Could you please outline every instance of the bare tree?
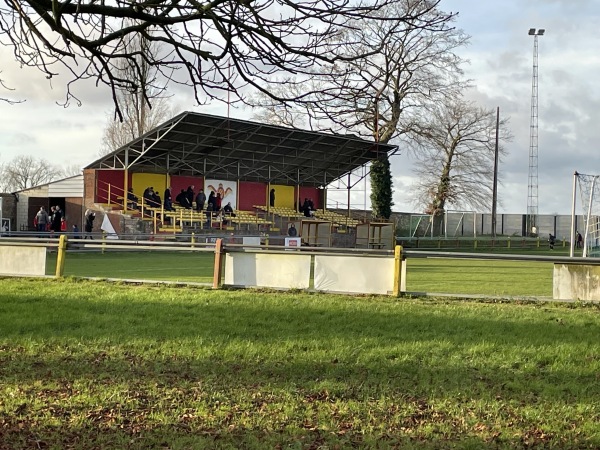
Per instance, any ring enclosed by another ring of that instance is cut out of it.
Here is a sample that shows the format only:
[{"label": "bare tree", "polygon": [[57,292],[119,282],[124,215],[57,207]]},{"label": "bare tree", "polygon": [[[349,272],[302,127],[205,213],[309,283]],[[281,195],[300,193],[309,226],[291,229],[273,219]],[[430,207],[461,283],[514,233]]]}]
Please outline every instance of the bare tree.
[{"label": "bare tree", "polygon": [[[451,97],[456,97],[467,84],[462,78],[461,65],[463,61],[454,51],[468,43],[468,36],[451,26],[456,16],[439,10],[437,0],[402,0],[381,9],[378,13],[382,16],[413,18],[401,22],[381,20],[377,17],[367,20],[352,21],[349,26],[333,39],[342,44],[344,58],[335,64],[328,73],[313,74],[312,78],[300,77],[289,80],[280,90],[293,91],[302,90],[303,96],[294,92],[295,104],[283,104],[258,93],[257,102],[267,110],[261,118],[279,117],[282,123],[304,114],[312,128],[325,129],[335,132],[352,132],[381,143],[387,143],[413,130],[420,110],[429,104]],[[384,217],[392,210],[392,179],[387,155],[381,153],[373,163],[378,167],[376,176],[371,170],[372,209]]]},{"label": "bare tree", "polygon": [[[139,88],[135,81],[122,76],[117,69],[119,60],[126,60],[137,70],[141,70],[135,58],[136,53],[128,53],[122,43],[140,35],[149,41],[163,43],[165,51],[146,62],[158,70],[165,79],[189,86],[193,89],[198,102],[213,98],[223,98],[222,94],[228,91],[243,97],[239,90],[248,85],[267,93],[273,78],[280,73],[304,73],[351,57],[340,50],[348,41],[338,42],[331,38],[352,30],[360,20],[396,21],[408,18],[380,15],[380,8],[403,0],[304,0],[218,0],[202,3],[190,0],[139,1],[117,0],[110,2],[91,0],[2,0],[4,5],[0,11],[0,33],[5,36],[4,42],[11,46],[19,63],[39,68],[49,79],[59,74],[58,67],[65,67],[73,81],[90,78],[111,87],[118,117],[123,114],[116,94],[118,89],[135,90]],[[79,101],[72,91],[69,81],[66,102]],[[411,15],[410,20],[416,23],[420,19]],[[421,26],[428,27],[427,21],[423,19]]]},{"label": "bare tree", "polygon": [[81,165],[77,164],[69,164],[71,165],[64,166],[61,170],[60,178],[61,177],[66,178],[78,175],[81,175],[83,172]]},{"label": "bare tree", "polygon": [[[121,121],[116,120],[114,113],[110,115],[105,129],[102,145],[99,154],[104,155],[121,147],[167,120],[173,115],[168,99],[165,95],[164,89],[157,87],[159,75],[155,67],[151,66],[147,61],[156,58],[160,51],[160,45],[154,42],[150,42],[140,35],[123,45],[128,45],[127,53],[138,54],[134,57],[136,65],[132,65],[130,61],[118,61],[122,66],[118,68],[124,78],[131,79],[138,88],[134,90],[119,89],[116,93],[118,101],[121,106],[123,116]],[[135,77],[142,77],[140,80]]]},{"label": "bare tree", "polygon": [[415,115],[422,107],[448,97],[456,97],[467,84],[462,78],[462,60],[454,51],[467,44],[469,37],[451,26],[456,16],[437,9],[439,2],[430,0],[402,0],[379,10],[380,15],[415,17],[415,21],[408,19],[401,22],[374,19],[355,21],[334,39],[343,43],[344,59],[333,65],[328,73],[318,73],[309,78],[303,77],[289,78],[279,88],[277,97],[286,97],[285,92],[291,92],[296,100],[293,104],[284,104],[259,93],[254,100],[257,105],[268,111],[261,116],[291,117],[306,116],[311,128],[341,132],[353,132],[382,143],[387,143],[411,130]]},{"label": "bare tree", "polygon": [[62,174],[62,170],[43,159],[34,158],[33,156],[20,155],[3,165],[1,176],[3,183],[4,191],[18,191],[50,182],[60,178]]},{"label": "bare tree", "polygon": [[[492,197],[495,151],[496,125],[496,110],[480,108],[473,103],[461,100],[454,100],[439,105],[429,112],[415,132],[411,133],[409,142],[411,150],[418,162],[414,170],[417,180],[413,187],[413,200],[429,214],[439,215],[449,206],[479,210],[490,210]],[[499,130],[499,143],[505,143],[511,140],[512,136],[507,126],[509,119],[501,119]],[[501,156],[505,152],[500,145],[499,151]]]}]

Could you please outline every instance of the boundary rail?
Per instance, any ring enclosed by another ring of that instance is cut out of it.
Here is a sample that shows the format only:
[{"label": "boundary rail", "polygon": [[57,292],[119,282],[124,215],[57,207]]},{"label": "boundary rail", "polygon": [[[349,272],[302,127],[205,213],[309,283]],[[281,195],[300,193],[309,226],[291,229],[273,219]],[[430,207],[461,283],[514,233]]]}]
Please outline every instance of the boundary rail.
[{"label": "boundary rail", "polygon": [[386,271],[393,267],[393,288],[386,291],[395,296],[412,293],[406,291],[406,260],[414,258],[440,258],[486,260],[525,261],[546,262],[556,264],[564,264],[594,266],[600,266],[600,258],[560,256],[484,253],[403,249],[401,245],[392,250],[316,247],[306,247],[292,248],[280,245],[250,245],[226,242],[227,238],[217,238],[215,242],[165,241],[153,241],[133,239],[114,239],[96,240],[70,239],[64,234],[59,236],[42,238],[29,236],[7,237],[0,237],[0,251],[2,246],[39,248],[44,247],[51,251],[57,251],[56,278],[64,277],[64,268],[66,256],[70,251],[129,251],[133,250],[144,251],[165,251],[202,252],[215,254],[214,263],[212,288],[217,289],[223,287],[223,278],[225,255],[238,253],[282,255],[313,255],[310,265],[315,265],[315,256],[357,257],[357,265],[362,260],[364,265],[366,257],[375,264],[374,258],[394,259],[394,263]]}]

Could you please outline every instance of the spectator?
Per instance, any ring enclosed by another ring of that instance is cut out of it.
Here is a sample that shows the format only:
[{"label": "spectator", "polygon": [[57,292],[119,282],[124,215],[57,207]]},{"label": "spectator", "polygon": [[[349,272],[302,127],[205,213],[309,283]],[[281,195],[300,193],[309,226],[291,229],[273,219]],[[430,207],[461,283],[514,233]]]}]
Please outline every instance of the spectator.
[{"label": "spectator", "polygon": [[549,247],[550,249],[554,249],[555,241],[555,236],[550,233],[549,234],[549,239],[548,237]]},{"label": "spectator", "polygon": [[200,189],[198,194],[197,195],[195,200],[196,202],[196,210],[198,211],[202,211],[204,210],[204,206],[206,202],[206,196],[203,190],[204,189]]},{"label": "spectator", "polygon": [[[215,199],[215,192],[213,191],[211,191],[208,198],[208,205],[210,205],[212,211],[216,210]],[[207,208],[208,210],[208,207]]]},{"label": "spectator", "polygon": [[172,204],[171,187],[169,186],[165,189],[164,196],[164,209],[167,211],[173,211],[174,209]]},{"label": "spectator", "polygon": [[207,228],[210,228],[211,226],[213,210],[213,202],[209,200],[206,210],[206,218]]},{"label": "spectator", "polygon": [[222,207],[222,201],[221,194],[219,193],[217,193],[214,202],[214,210],[216,211],[220,211]]},{"label": "spectator", "polygon": [[582,244],[583,240],[582,236],[579,231],[576,231],[576,247],[578,248],[582,248]]},{"label": "spectator", "polygon": [[134,209],[134,210],[138,208],[138,197],[133,193],[133,189],[129,187],[127,195],[127,208],[130,209]]},{"label": "spectator", "polygon": [[313,204],[311,199],[305,198],[305,200],[302,207],[302,211],[305,217],[310,217],[314,216]]},{"label": "spectator", "polygon": [[161,206],[162,202],[162,201],[159,195],[151,188],[151,199],[154,207],[158,208]]},{"label": "spectator", "polygon": [[292,223],[288,229],[288,236],[292,237],[296,237],[297,235],[297,230],[295,226],[296,225]]},{"label": "spectator", "polygon": [[274,188],[270,190],[269,201],[269,205],[270,207],[274,207],[275,205],[275,190]]},{"label": "spectator", "polygon": [[79,233],[79,229],[77,225],[75,223],[72,227],[73,235],[74,239],[79,239],[80,237]]},{"label": "spectator", "polygon": [[230,202],[228,202],[223,208],[223,213],[227,216],[232,217],[236,217],[236,214],[235,214]]},{"label": "spectator", "polygon": [[187,199],[190,206],[191,208],[193,205],[193,204],[195,197],[194,189],[195,187],[194,185],[190,185],[187,189],[186,194]]},{"label": "spectator", "polygon": [[47,229],[47,225],[50,221],[50,218],[44,207],[45,206],[41,206],[34,220],[34,224],[36,227],[37,231],[46,231]]},{"label": "spectator", "polygon": [[150,207],[154,206],[153,203],[153,191],[151,187],[147,187],[144,191],[143,196],[143,202],[146,207]]},{"label": "spectator", "polygon": [[54,209],[54,213],[52,217],[52,222],[51,227],[52,231],[59,233],[60,233],[61,229],[62,217],[62,212],[59,206],[55,206]]},{"label": "spectator", "polygon": [[176,202],[181,206],[187,209],[191,209],[192,205],[189,203],[186,191],[182,188],[179,194],[178,194],[176,198]]},{"label": "spectator", "polygon": [[89,209],[87,209],[84,216],[85,218],[85,224],[84,228],[85,234],[84,239],[88,238],[93,239],[92,235],[93,225],[95,217],[95,212]]}]

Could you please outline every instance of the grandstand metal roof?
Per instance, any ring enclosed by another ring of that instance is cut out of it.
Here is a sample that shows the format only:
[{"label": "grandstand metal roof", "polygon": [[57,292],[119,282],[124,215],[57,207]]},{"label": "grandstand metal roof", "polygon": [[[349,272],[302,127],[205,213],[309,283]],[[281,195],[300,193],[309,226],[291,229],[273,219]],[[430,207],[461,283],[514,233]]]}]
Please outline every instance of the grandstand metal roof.
[{"label": "grandstand metal roof", "polygon": [[324,186],[385,153],[392,154],[397,150],[397,146],[379,144],[361,139],[353,135],[340,135],[309,131],[191,112],[184,112],[169,120],[123,147],[97,160],[85,168],[92,169],[125,169],[136,172],[167,173],[174,175],[202,176],[206,178],[266,182],[274,184]]}]

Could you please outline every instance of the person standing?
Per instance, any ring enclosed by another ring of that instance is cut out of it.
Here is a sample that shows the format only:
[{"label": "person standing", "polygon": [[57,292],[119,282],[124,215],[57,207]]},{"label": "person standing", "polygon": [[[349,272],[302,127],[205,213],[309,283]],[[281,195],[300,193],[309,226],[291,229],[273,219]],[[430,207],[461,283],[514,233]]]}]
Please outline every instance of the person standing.
[{"label": "person standing", "polygon": [[578,248],[582,248],[582,244],[583,240],[581,233],[578,231],[576,231],[576,247]]},{"label": "person standing", "polygon": [[53,232],[60,233],[61,231],[62,217],[62,212],[59,206],[55,206],[54,211],[54,213],[52,217],[52,221],[51,228]]},{"label": "person standing", "polygon": [[187,199],[189,203],[190,207],[193,206],[194,199],[195,195],[194,190],[195,186],[194,185],[190,185],[187,189],[186,194]]},{"label": "person standing", "polygon": [[269,201],[269,205],[270,207],[274,207],[275,205],[275,190],[274,188],[270,190]]},{"label": "person standing", "polygon": [[212,190],[209,194],[209,196],[207,202],[208,203],[207,208],[207,210],[209,205],[211,210],[212,211],[216,210],[215,205],[215,192],[213,191]]},{"label": "person standing", "polygon": [[196,210],[198,211],[202,211],[204,210],[204,206],[206,202],[206,196],[203,190],[204,189],[200,189],[199,192],[196,197]]},{"label": "person standing", "polygon": [[47,230],[47,224],[49,223],[50,219],[50,218],[44,207],[45,206],[41,206],[40,209],[36,215],[36,225],[37,231],[41,232]]},{"label": "person standing", "polygon": [[173,211],[174,209],[172,205],[171,187],[169,186],[165,189],[164,196],[164,209],[167,211]]},{"label": "person standing", "polygon": [[95,213],[92,210],[88,209],[85,213],[85,224],[84,228],[85,230],[85,234],[84,239],[88,238],[93,239],[92,235],[91,234],[93,229],[93,225],[95,217]]}]

